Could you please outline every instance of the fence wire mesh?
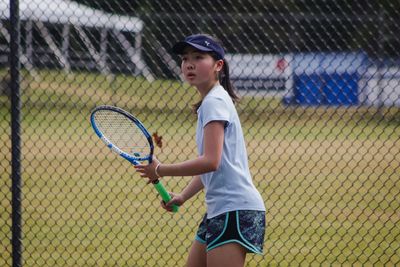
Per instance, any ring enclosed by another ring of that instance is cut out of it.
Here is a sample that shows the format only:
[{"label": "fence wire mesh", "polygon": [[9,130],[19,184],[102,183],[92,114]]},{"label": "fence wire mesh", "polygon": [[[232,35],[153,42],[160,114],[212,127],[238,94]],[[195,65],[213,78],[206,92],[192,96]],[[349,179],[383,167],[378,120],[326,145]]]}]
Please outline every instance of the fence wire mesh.
[{"label": "fence wire mesh", "polygon": [[[267,225],[263,255],[247,255],[246,266],[351,265],[395,266],[400,264],[400,53],[400,5],[398,1],[280,1],[276,0],[260,1],[236,0],[216,1],[36,0],[19,0],[21,25],[21,86],[22,244],[23,266],[183,266],[200,220],[205,211],[203,192],[187,202],[176,215],[161,210],[155,190],[138,177],[130,164],[112,153],[98,140],[90,126],[89,114],[94,107],[102,104],[115,105],[136,114],[152,132],[162,138],[162,147],[156,147],[156,155],[162,162],[171,163],[196,157],[195,132],[196,116],[191,113],[191,104],[199,97],[195,90],[180,80],[180,59],[169,51],[173,43],[192,33],[209,33],[221,39],[228,53],[232,79],[242,98],[237,106],[245,136],[253,181],[265,200]],[[0,266],[12,266],[11,223],[11,118],[9,62],[10,41],[9,1],[1,0],[0,5],[0,105],[0,251]],[[163,181],[170,191],[179,192],[189,183],[190,177],[166,177]]]}]

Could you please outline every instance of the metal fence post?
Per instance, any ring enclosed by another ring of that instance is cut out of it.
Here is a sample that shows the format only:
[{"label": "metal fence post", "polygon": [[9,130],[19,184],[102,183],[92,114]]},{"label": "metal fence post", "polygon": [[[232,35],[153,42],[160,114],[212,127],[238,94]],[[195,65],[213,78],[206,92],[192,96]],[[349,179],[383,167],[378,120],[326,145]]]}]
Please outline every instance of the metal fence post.
[{"label": "metal fence post", "polygon": [[20,145],[21,141],[20,136],[20,113],[21,109],[20,94],[20,58],[20,31],[19,8],[19,0],[10,0],[10,20],[11,24],[10,31],[10,52],[9,57],[11,82],[10,80],[11,94],[11,129],[12,151],[12,171],[11,175],[12,181],[12,256],[13,267],[22,266],[21,256],[22,252],[21,228],[21,161],[20,157],[21,153]]}]

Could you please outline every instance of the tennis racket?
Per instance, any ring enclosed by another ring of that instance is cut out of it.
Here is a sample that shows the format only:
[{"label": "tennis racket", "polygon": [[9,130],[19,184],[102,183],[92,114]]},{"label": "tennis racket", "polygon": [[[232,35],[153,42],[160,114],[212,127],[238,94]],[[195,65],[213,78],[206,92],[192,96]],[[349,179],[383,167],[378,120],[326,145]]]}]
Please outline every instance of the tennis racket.
[{"label": "tennis racket", "polygon": [[[90,118],[91,124],[95,132],[102,141],[113,151],[136,166],[142,161],[152,162],[154,147],[151,135],[149,133],[139,120],[129,113],[119,108],[111,106],[98,106],[92,112]],[[171,197],[159,179],[152,183],[165,203],[170,201]],[[178,212],[178,206],[175,204],[172,208],[174,212]]]}]

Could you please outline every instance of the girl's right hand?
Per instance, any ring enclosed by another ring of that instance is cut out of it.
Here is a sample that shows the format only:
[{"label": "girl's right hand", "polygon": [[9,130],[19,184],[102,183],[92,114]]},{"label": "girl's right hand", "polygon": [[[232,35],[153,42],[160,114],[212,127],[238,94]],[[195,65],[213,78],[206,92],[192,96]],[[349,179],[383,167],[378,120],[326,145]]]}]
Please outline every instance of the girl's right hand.
[{"label": "girl's right hand", "polygon": [[173,211],[172,208],[173,205],[182,206],[185,201],[181,194],[177,194],[169,192],[170,196],[171,196],[171,200],[167,203],[165,203],[162,199],[161,204],[162,208],[163,208],[168,211],[171,212]]}]

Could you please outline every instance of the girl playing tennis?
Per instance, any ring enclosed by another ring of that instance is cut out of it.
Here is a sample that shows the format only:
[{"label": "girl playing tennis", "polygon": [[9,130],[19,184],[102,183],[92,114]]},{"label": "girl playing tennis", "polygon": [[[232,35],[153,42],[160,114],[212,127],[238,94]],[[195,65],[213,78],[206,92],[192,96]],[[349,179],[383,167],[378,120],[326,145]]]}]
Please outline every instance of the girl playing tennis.
[{"label": "girl playing tennis", "polygon": [[210,36],[202,34],[188,36],[182,41],[174,45],[173,51],[182,56],[181,68],[185,79],[190,85],[196,87],[201,97],[201,101],[194,106],[198,117],[196,136],[196,141],[198,149],[198,157],[184,162],[172,164],[161,164],[156,158],[150,165],[138,165],[134,167],[144,177],[148,177],[150,182],[164,176],[194,176],[186,188],[179,194],[171,194],[172,198],[168,203],[162,203],[163,208],[171,212],[173,204],[182,205],[189,199],[204,188],[207,207],[207,212],[200,224],[189,254],[187,266],[244,266],[246,253],[262,253],[265,229],[265,210],[264,203],[259,193],[253,184],[249,169],[244,139],[238,115],[234,103],[238,100],[230,81],[228,64],[224,58],[225,52],[219,41]]}]

